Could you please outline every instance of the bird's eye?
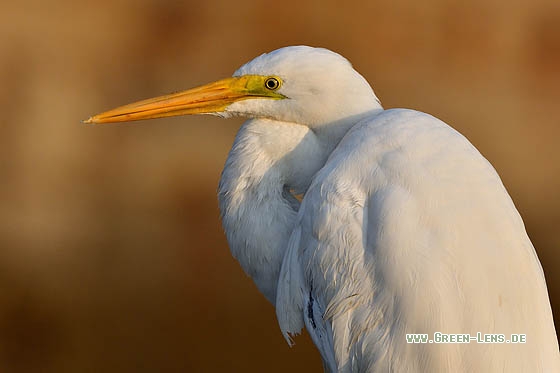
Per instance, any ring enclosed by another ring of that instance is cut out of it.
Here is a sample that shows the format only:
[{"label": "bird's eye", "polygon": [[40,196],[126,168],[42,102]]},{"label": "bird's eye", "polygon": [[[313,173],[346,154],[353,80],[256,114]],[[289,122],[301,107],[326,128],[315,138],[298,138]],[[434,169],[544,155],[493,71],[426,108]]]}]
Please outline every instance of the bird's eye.
[{"label": "bird's eye", "polygon": [[280,83],[278,79],[271,77],[265,80],[265,87],[270,90],[275,90],[279,88],[280,87]]}]

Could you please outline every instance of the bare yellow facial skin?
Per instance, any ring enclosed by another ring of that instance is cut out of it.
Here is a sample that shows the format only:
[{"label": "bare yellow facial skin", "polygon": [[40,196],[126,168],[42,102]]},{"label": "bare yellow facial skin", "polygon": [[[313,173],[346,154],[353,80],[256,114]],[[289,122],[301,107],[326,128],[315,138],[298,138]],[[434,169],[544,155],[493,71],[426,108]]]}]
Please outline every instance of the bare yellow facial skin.
[{"label": "bare yellow facial skin", "polygon": [[[219,113],[225,111],[230,104],[240,100],[255,98],[282,99],[287,98],[276,91],[280,88],[282,80],[277,77],[254,75],[243,75],[243,76],[227,78],[205,85],[184,91],[140,101],[123,106],[95,115],[84,121],[84,123],[99,124],[132,121],[183,115]],[[277,86],[270,83],[274,81],[278,82]]]}]

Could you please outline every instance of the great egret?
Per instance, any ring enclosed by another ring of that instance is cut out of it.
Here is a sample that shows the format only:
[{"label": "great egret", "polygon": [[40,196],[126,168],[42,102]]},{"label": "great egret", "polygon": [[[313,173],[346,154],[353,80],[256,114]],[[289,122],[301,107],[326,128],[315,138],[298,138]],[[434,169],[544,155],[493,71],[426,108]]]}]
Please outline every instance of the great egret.
[{"label": "great egret", "polygon": [[[342,56],[325,49],[300,46],[283,48],[258,57],[238,69],[232,77],[190,90],[134,103],[94,116],[87,123],[108,123],[189,114],[250,117],[239,130],[225,165],[219,187],[219,200],[223,224],[232,253],[268,300],[275,305],[280,328],[288,341],[305,326],[322,356],[326,372],[560,372],[560,354],[542,268],[519,215],[495,170],[468,140],[445,123],[425,113],[404,109],[384,110],[368,83]],[[478,339],[463,344],[407,343],[407,334],[465,333]],[[482,343],[504,341],[493,336],[502,335],[508,342],[513,333],[526,335],[526,343]],[[301,203],[295,196],[303,193]]]}]

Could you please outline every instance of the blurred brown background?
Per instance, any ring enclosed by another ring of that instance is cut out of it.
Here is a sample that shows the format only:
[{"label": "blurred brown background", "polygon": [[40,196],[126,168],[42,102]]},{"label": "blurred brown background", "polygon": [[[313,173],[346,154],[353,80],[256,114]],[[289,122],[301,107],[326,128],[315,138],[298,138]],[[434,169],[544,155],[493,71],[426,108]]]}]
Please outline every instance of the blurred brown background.
[{"label": "blurred brown background", "polygon": [[554,310],[560,323],[559,193],[560,4],[557,0],[511,1],[504,0],[356,2],[283,0],[278,2],[135,0],[91,1],[22,1],[2,1],[0,8],[0,372],[186,372],[237,371],[252,372],[321,371],[320,358],[306,335],[298,338],[294,349],[287,347],[276,323],[274,311],[230,256],[219,221],[216,192],[220,172],[241,119],[226,121],[210,117],[177,118],[121,125],[85,126],[78,121],[103,110],[139,99],[183,89],[230,75],[236,68],[257,55],[286,45],[303,44],[328,47],[347,57],[370,82],[386,107],[409,107],[435,114],[465,134],[495,166],[519,209],[545,269]]}]

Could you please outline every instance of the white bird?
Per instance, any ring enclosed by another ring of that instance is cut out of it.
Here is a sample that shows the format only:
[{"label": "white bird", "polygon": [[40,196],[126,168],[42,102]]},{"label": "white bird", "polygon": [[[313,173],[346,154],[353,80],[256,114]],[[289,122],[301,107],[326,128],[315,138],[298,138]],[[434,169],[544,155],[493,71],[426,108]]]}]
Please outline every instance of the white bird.
[{"label": "white bird", "polygon": [[[406,109],[384,110],[367,81],[342,56],[325,49],[299,46],[283,48],[260,56],[241,67],[229,78],[187,91],[138,102],[94,116],[87,123],[116,122],[188,114],[250,117],[239,130],[225,165],[219,187],[219,200],[223,224],[232,253],[268,300],[275,305],[280,328],[288,341],[305,326],[320,352],[327,372],[560,372],[560,355],[543,271],[520,216],[494,168],[466,138],[445,123],[425,113]],[[462,333],[475,336],[525,334],[527,343],[407,343],[406,333],[427,333],[431,340],[434,333]]]}]

